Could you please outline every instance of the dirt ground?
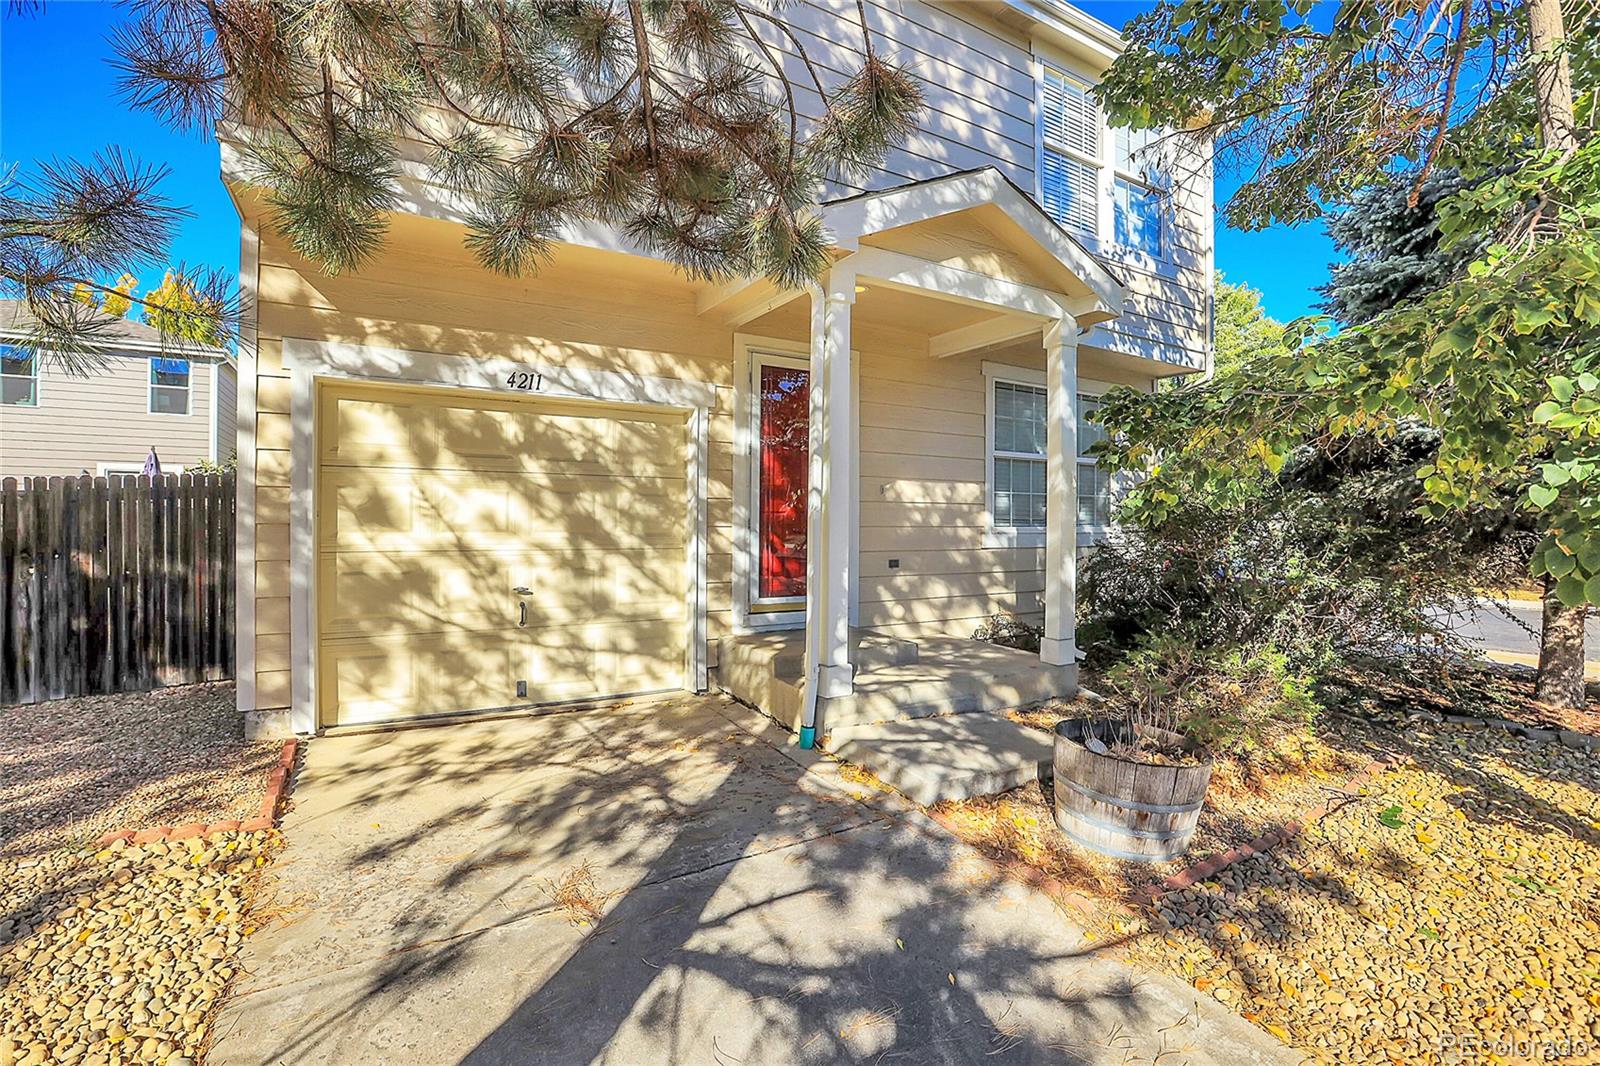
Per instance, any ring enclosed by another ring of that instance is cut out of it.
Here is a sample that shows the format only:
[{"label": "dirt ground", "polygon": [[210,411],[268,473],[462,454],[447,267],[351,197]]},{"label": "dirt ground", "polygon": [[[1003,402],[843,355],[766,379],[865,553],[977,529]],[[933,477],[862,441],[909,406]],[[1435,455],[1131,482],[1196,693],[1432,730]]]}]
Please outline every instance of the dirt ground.
[{"label": "dirt ground", "polygon": [[0,818],[0,860],[80,847],[108,831],[252,817],[256,812],[280,745],[244,742],[232,683],[212,683],[156,690],[148,693],[87,697],[0,708]]}]

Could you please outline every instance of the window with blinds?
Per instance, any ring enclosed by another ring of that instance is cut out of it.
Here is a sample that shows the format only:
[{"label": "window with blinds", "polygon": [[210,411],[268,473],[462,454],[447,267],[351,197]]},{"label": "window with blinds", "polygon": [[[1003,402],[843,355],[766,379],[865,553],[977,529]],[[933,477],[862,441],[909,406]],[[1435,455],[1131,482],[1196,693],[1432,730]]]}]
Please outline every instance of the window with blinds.
[{"label": "window with blinds", "polygon": [[1100,109],[1089,93],[1089,85],[1053,67],[1044,66],[1040,118],[1043,153],[1040,162],[1041,201],[1047,212],[1064,226],[1092,238],[1098,235],[1100,173],[1102,162]]}]

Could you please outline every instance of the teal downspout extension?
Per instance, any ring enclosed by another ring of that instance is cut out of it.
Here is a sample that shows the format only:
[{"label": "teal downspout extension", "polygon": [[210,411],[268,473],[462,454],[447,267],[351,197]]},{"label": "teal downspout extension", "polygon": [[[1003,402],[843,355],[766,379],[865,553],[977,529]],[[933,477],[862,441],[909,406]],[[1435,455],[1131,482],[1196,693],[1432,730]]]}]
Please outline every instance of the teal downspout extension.
[{"label": "teal downspout extension", "polygon": [[799,747],[802,749],[813,749],[815,746],[816,734],[815,727],[802,725],[799,732]]}]

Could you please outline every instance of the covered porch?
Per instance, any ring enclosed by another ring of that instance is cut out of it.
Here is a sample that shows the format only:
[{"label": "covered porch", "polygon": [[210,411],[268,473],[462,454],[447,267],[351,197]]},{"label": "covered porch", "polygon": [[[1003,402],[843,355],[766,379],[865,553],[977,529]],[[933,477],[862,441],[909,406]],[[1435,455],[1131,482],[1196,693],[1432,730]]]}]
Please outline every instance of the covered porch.
[{"label": "covered porch", "polygon": [[[1080,349],[1081,338],[1122,312],[1125,288],[1101,263],[998,172],[982,170],[836,201],[824,209],[837,245],[833,265],[809,292],[785,292],[757,279],[702,293],[699,310],[737,328],[735,382],[754,382],[734,399],[733,630],[714,651],[721,687],[789,725],[806,747],[915,750],[917,739],[939,732],[953,749],[987,746],[996,757],[965,768],[965,795],[981,781],[1035,774],[1045,745],[994,712],[1076,692],[1075,588],[1077,559],[1080,367],[1086,354],[1100,380],[1142,382],[1182,370],[1151,358]],[[1016,380],[1044,421],[1030,466],[1032,522],[1000,526],[992,373]],[[764,523],[783,509],[766,484],[785,459],[765,451],[770,430],[765,359],[802,381],[809,404],[800,427],[807,446],[787,454],[808,467],[787,474],[805,495],[787,514],[804,528],[803,547],[786,558]],[[1001,604],[1043,625],[1039,652],[1028,653],[971,640],[973,603]],[[969,606],[924,607],[936,597]],[[786,562],[804,566],[778,581]],[[964,539],[941,527],[958,525],[969,534]]]}]

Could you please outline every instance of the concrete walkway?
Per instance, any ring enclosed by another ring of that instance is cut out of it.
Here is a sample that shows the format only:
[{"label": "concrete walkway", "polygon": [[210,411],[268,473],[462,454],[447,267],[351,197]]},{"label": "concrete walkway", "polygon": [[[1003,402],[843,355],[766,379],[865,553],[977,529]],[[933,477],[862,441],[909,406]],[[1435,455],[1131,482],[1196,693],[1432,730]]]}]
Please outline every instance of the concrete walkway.
[{"label": "concrete walkway", "polygon": [[1181,983],[1134,971],[1092,949],[1059,909],[1035,892],[996,878],[987,863],[897,799],[859,796],[825,761],[807,760],[769,720],[724,698],[706,698],[312,741],[284,827],[290,844],[273,867],[269,923],[250,940],[245,977],[218,1021],[210,1063],[902,1063],[1041,1062],[1159,1062],[1294,1063],[1302,1058]]}]

